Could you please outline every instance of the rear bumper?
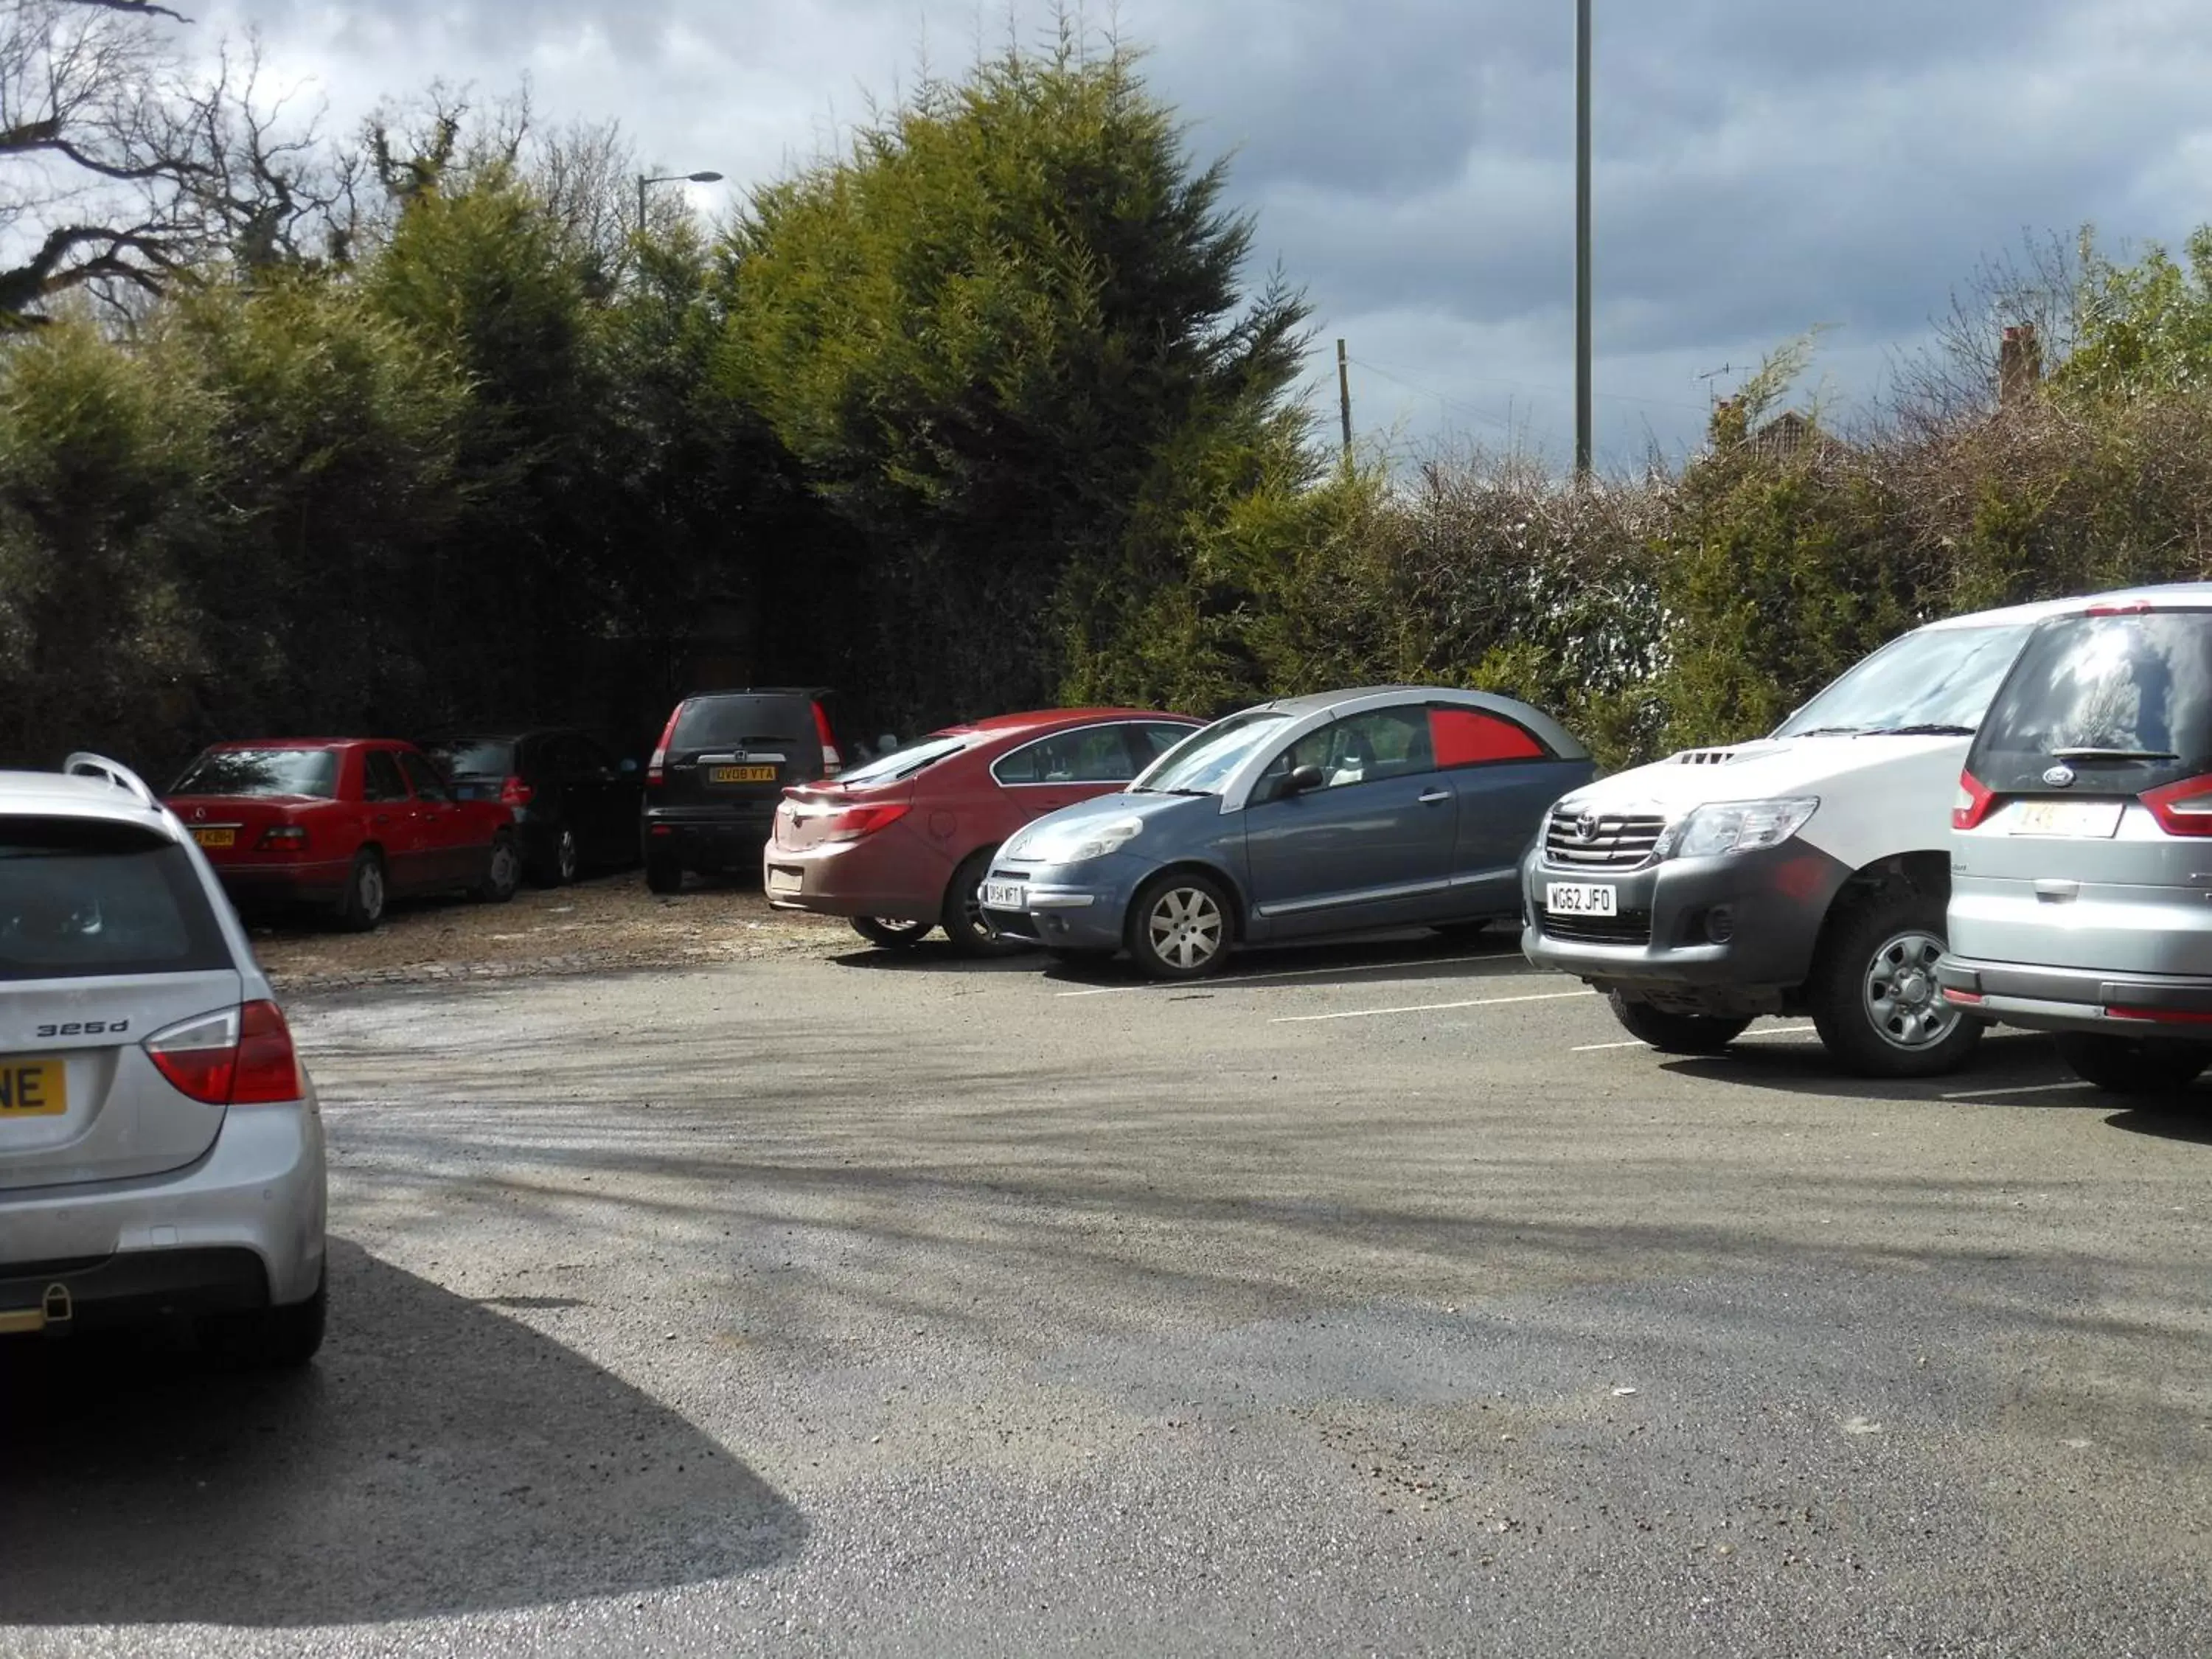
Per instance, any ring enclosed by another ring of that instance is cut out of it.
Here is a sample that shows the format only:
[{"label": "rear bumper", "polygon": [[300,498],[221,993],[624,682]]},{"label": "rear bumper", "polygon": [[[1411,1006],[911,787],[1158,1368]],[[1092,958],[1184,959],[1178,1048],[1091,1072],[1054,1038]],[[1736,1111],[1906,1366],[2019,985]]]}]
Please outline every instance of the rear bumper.
[{"label": "rear bumper", "polygon": [[685,809],[647,810],[642,817],[642,848],[647,856],[672,857],[689,869],[750,868],[758,863],[773,831],[774,805],[764,802],[757,811],[749,807],[717,811],[708,816],[690,816]]},{"label": "rear bumper", "polygon": [[825,843],[797,851],[769,842],[761,851],[763,886],[772,908],[842,916],[877,916],[914,921],[934,920],[941,910],[955,862],[941,849],[928,846],[898,823],[863,841]]},{"label": "rear bumper", "polygon": [[1938,964],[1937,977],[1948,999],[1967,1012],[2006,1024],[2039,1030],[2096,1032],[2134,1037],[2212,1042],[2212,979],[2200,976],[2135,975],[1948,957]]},{"label": "rear bumper", "polygon": [[[231,1108],[214,1146],[195,1164],[156,1176],[0,1193],[0,1311],[35,1306],[49,1285],[59,1281],[88,1306],[109,1303],[142,1310],[146,1298],[207,1308],[233,1304],[251,1279],[258,1283],[252,1305],[297,1303],[313,1294],[322,1272],[326,1219],[325,1152],[320,1115],[312,1100],[298,1106]],[[253,1265],[251,1276],[238,1265],[240,1256]]]},{"label": "rear bumper", "polygon": [[26,1264],[0,1272],[0,1331],[35,1310],[48,1316],[44,1328],[53,1331],[106,1328],[171,1316],[246,1310],[269,1306],[270,1299],[268,1278],[261,1257],[244,1249],[178,1249],[122,1254],[96,1261],[71,1261]]},{"label": "rear bumper", "polygon": [[240,908],[288,903],[325,903],[338,902],[346,892],[352,868],[349,860],[276,866],[214,866],[218,879],[234,905]]}]

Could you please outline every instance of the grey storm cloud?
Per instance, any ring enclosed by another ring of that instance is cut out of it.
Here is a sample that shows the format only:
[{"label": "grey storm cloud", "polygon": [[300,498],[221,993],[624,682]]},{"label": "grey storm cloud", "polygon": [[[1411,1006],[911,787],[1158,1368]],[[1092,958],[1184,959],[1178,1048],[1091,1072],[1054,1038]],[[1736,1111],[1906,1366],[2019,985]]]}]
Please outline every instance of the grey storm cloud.
[{"label": "grey storm cloud", "polygon": [[[2203,216],[2212,173],[2212,8],[2197,0],[1863,0],[1814,6],[1767,0],[1596,0],[1601,385],[1612,398],[1604,438],[1615,456],[1695,437],[1700,404],[1694,366],[1738,361],[1817,323],[1837,326],[1827,349],[1847,395],[1869,392],[1885,353],[1911,347],[1981,259],[2029,234],[2096,223],[2113,240],[2180,237]],[[1572,0],[1122,0],[1111,20],[1121,38],[1147,46],[1152,82],[1184,112],[1199,158],[1232,155],[1231,191],[1258,218],[1257,252],[1308,289],[1322,325],[1420,385],[1377,384],[1368,406],[1417,437],[1508,403],[1535,440],[1557,447],[1571,296]],[[316,77],[342,117],[440,77],[499,90],[529,76],[547,116],[620,120],[649,158],[755,182],[819,149],[875,95],[1004,43],[1005,3],[954,10],[886,0],[220,0],[206,27],[258,27],[284,70]],[[1016,27],[1041,40],[1052,15],[1037,0],[1017,0]]]}]

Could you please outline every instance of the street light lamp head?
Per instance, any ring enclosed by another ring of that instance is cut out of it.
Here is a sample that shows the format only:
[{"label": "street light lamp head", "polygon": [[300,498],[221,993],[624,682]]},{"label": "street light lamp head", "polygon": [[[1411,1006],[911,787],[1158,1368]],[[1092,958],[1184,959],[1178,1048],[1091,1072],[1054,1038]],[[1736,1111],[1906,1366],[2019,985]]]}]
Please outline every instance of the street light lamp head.
[{"label": "street light lamp head", "polygon": [[723,181],[724,175],[716,171],[699,171],[687,175],[688,181],[701,184],[708,184]]}]

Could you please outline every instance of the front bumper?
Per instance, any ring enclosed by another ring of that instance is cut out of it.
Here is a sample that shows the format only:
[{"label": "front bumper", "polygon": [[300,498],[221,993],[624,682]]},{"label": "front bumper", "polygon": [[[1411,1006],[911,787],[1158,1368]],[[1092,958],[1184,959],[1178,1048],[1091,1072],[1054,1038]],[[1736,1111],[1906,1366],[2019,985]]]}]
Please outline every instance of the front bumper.
[{"label": "front bumper", "polygon": [[[1531,963],[1635,998],[1714,1013],[1751,1014],[1778,1012],[1788,993],[1808,978],[1823,923],[1836,894],[1852,873],[1843,863],[1800,839],[1773,848],[1711,858],[1673,860],[1625,872],[1551,867],[1535,848],[1522,862],[1523,951]],[[1618,915],[1605,921],[1549,916],[1546,908],[1547,888],[1554,882],[1601,884],[1614,888]]]},{"label": "front bumper", "polygon": [[1018,912],[986,907],[983,915],[1006,937],[1054,949],[1109,951],[1122,948],[1127,910],[1135,890],[1151,872],[1151,866],[1121,854],[1083,864],[1062,866],[994,866],[988,878],[994,882],[1019,882],[1024,887],[1024,908]]},{"label": "front bumper", "polygon": [[2212,978],[2114,974],[2098,970],[2003,963],[1948,956],[1938,963],[1936,975],[1948,1000],[1971,1013],[2008,1025],[2053,1032],[2094,1032],[2140,1039],[2164,1039],[2212,1042]]},{"label": "front bumper", "polygon": [[131,1316],[156,1304],[197,1310],[295,1303],[313,1295],[322,1273],[326,1220],[326,1182],[322,1124],[312,1097],[301,1106],[232,1107],[210,1149],[191,1165],[155,1176],[0,1194],[0,1313],[36,1307],[50,1285],[64,1284],[78,1307]]}]

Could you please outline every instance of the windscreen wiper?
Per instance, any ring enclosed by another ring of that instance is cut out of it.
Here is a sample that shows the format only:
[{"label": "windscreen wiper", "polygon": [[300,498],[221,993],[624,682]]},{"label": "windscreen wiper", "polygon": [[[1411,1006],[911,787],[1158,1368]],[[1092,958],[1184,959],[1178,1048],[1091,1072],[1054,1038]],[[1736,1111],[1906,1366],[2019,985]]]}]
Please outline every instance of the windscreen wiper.
[{"label": "windscreen wiper", "polygon": [[1848,726],[1829,726],[1790,734],[1795,737],[1804,738],[1831,736],[1856,736],[1863,734],[1863,728]]},{"label": "windscreen wiper", "polygon": [[2099,763],[2148,763],[2177,761],[2181,757],[2170,751],[2094,747],[2066,747],[2051,750],[2053,758],[2066,761],[2084,761]]},{"label": "windscreen wiper", "polygon": [[1974,726],[1954,723],[1930,722],[1873,730],[1860,735],[1882,735],[1974,736],[1977,730]]}]

